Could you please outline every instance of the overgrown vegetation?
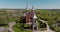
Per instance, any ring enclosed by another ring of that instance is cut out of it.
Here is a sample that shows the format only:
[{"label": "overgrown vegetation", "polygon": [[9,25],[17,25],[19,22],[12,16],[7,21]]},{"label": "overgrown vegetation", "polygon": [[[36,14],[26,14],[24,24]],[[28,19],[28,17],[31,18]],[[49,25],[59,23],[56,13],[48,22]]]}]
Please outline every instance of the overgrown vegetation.
[{"label": "overgrown vegetation", "polygon": [[[41,10],[40,9],[35,11],[36,12],[38,19],[42,19],[42,20],[45,20],[49,25],[51,27],[51,29],[56,31],[60,31],[60,29],[58,29],[59,27],[57,26],[57,28],[56,28],[56,25],[55,25],[57,23],[57,21],[60,21],[60,11],[59,10],[51,9],[51,10],[50,9],[41,9]],[[58,11],[59,11],[59,12]],[[56,30],[57,29],[57,30]]]}]

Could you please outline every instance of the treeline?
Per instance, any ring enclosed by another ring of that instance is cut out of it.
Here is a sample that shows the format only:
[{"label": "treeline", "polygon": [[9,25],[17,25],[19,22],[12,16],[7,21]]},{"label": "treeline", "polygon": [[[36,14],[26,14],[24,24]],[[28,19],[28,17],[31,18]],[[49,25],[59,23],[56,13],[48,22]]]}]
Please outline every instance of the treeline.
[{"label": "treeline", "polygon": [[44,10],[37,10],[35,11],[37,15],[38,18],[48,21],[56,21],[60,20],[60,12],[57,12],[57,9],[56,11],[50,10],[46,10],[42,9]]},{"label": "treeline", "polygon": [[4,10],[5,9],[1,10],[0,8],[0,25],[4,25],[10,23],[8,22],[12,22],[16,20],[16,18],[19,18],[20,16],[21,11],[19,10],[14,10],[16,9],[10,10],[6,9]]}]

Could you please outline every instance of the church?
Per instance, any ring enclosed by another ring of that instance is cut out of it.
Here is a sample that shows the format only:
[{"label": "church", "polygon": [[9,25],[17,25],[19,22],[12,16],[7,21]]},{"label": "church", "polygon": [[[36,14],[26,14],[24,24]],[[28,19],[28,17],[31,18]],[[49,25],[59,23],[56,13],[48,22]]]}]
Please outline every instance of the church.
[{"label": "church", "polygon": [[32,29],[36,28],[37,30],[37,20],[36,22],[37,17],[35,13],[35,10],[33,6],[32,7],[31,11],[30,12],[27,6],[26,7],[26,12],[24,14],[25,19],[25,23],[32,26]]}]

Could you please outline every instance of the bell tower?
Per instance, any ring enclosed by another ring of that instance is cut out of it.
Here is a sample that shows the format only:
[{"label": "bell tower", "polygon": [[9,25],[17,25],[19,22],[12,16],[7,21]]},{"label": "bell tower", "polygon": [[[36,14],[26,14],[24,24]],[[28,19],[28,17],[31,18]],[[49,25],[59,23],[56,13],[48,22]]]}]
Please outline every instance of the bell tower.
[{"label": "bell tower", "polygon": [[36,21],[37,17],[38,16],[36,16],[34,7],[32,5],[32,19],[33,17],[32,22],[33,26],[32,24],[33,28],[33,31],[35,27],[38,31],[37,19]]}]

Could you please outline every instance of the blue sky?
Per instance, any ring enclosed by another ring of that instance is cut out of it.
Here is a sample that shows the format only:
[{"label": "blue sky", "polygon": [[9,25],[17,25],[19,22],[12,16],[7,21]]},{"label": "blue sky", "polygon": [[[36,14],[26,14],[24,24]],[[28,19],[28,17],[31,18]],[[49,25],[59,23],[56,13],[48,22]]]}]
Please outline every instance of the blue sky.
[{"label": "blue sky", "polygon": [[29,0],[25,1],[27,0],[0,0],[0,8],[11,8],[15,9],[19,8],[19,9],[27,7],[26,6],[27,1],[28,1],[28,6],[30,9],[33,4],[34,8],[39,9],[60,9],[60,0]]}]

